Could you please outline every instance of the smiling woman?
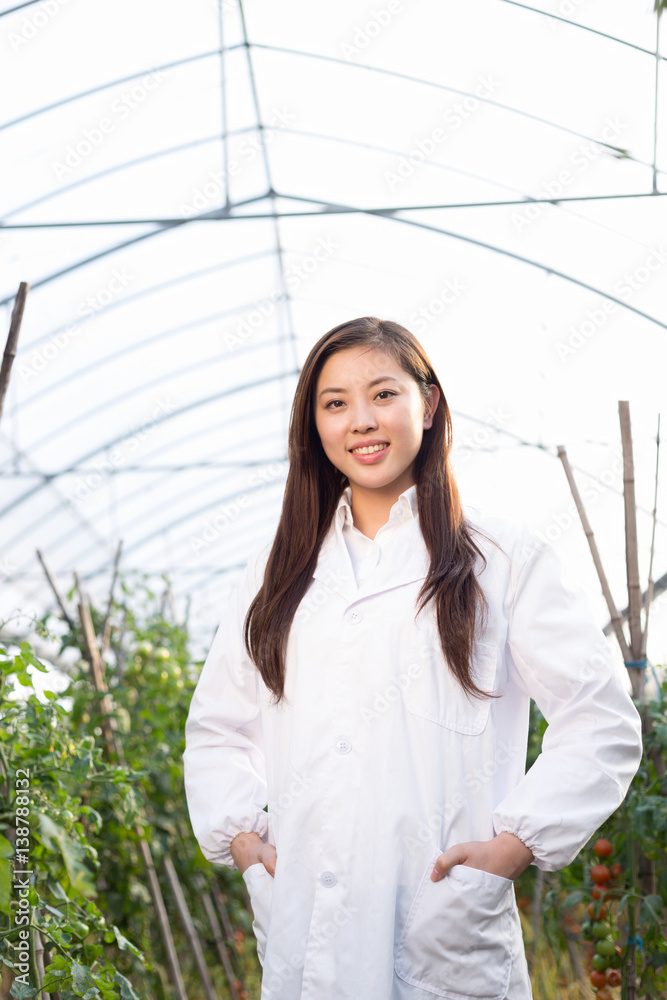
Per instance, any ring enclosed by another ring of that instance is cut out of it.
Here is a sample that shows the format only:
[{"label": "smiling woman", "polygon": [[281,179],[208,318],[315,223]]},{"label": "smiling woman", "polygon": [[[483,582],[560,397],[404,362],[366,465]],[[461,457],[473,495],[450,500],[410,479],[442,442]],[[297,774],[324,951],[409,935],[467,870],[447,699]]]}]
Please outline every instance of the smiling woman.
[{"label": "smiling woman", "polygon": [[[263,965],[262,1000],[429,1000],[530,1000],[531,991],[512,882],[531,862],[546,871],[564,867],[621,801],[641,759],[640,721],[583,592],[567,586],[557,554],[528,525],[462,505],[450,466],[451,420],[443,389],[421,345],[404,326],[364,316],[336,327],[316,342],[303,366],[293,403],[289,437],[289,469],[281,519],[273,542],[255,553],[230,602],[197,684],[186,724],[185,785],[193,829],[207,859],[241,871],[251,897],[259,958]],[[530,697],[550,723],[541,755],[525,774]]]}]

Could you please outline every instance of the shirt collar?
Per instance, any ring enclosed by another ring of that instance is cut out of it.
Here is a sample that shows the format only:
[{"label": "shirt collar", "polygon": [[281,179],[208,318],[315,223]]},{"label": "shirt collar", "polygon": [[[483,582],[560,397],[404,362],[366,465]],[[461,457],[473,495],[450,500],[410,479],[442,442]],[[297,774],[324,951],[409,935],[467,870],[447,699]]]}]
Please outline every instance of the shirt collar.
[{"label": "shirt collar", "polygon": [[[389,519],[390,521],[398,518],[403,519],[418,519],[417,488],[414,483],[401,494],[391,509]],[[337,522],[342,528],[346,523],[353,527],[351,507],[351,488],[348,484],[339,498],[335,516]]]}]

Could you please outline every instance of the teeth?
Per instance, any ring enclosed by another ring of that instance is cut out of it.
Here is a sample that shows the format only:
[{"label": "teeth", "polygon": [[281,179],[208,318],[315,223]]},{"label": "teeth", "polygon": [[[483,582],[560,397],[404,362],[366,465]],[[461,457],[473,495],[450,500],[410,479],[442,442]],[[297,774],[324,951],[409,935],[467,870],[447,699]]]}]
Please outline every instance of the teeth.
[{"label": "teeth", "polygon": [[384,444],[380,444],[368,447],[364,447],[353,449],[353,453],[358,454],[370,454],[383,449],[388,445]]}]

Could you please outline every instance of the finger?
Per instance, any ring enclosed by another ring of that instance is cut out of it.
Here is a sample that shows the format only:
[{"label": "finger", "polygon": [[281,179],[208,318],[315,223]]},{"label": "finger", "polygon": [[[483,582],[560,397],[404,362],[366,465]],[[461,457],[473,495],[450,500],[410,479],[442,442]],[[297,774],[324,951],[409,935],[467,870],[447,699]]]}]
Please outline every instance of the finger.
[{"label": "finger", "polygon": [[454,865],[462,863],[465,859],[465,855],[461,853],[459,849],[453,848],[440,855],[436,860],[430,877],[432,881],[438,881],[444,877]]}]

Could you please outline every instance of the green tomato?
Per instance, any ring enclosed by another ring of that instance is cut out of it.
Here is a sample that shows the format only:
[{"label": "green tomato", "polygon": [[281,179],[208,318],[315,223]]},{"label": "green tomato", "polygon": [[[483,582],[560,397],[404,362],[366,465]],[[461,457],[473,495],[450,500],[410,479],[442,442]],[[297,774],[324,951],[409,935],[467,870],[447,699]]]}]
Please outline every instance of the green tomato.
[{"label": "green tomato", "polygon": [[606,938],[597,942],[596,950],[598,954],[610,958],[616,954],[614,942]]},{"label": "green tomato", "polygon": [[69,928],[74,935],[81,940],[85,939],[90,932],[89,926],[85,922],[77,920],[70,920],[68,926]]},{"label": "green tomato", "polygon": [[163,646],[159,646],[155,651],[155,655],[157,659],[166,660],[170,659],[171,655],[169,649]]},{"label": "green tomato", "polygon": [[604,972],[607,968],[609,963],[609,959],[603,955],[597,953],[593,955],[592,961],[593,969]]},{"label": "green tomato", "polygon": [[610,968],[617,969],[621,968],[622,962],[621,956],[615,951],[613,955],[610,958]]},{"label": "green tomato", "polygon": [[153,644],[149,641],[146,640],[141,642],[137,645],[137,653],[144,655],[150,655],[153,651]]},{"label": "green tomato", "polygon": [[606,938],[609,932],[609,927],[604,923],[599,921],[595,921],[592,926],[592,934],[594,938],[599,939]]},{"label": "green tomato", "polygon": [[581,925],[580,933],[583,939],[588,940],[592,940],[592,925],[590,921],[584,921]]}]

